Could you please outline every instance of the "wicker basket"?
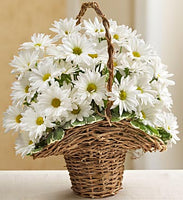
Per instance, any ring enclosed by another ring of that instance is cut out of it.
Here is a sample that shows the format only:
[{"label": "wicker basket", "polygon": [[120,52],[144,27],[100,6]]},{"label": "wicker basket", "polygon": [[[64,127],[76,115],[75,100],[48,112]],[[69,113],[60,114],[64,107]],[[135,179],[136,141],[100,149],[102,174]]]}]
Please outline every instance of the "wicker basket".
[{"label": "wicker basket", "polygon": [[[33,159],[55,155],[55,156],[63,154],[65,159],[67,168],[69,172],[73,191],[83,197],[98,198],[114,195],[122,188],[122,179],[123,175],[125,158],[127,151],[132,150],[141,149],[145,152],[150,151],[150,152],[158,150],[163,152],[166,148],[166,146],[162,140],[154,136],[151,136],[140,130],[133,127],[128,120],[124,120],[112,123],[110,121],[111,114],[110,113],[110,109],[112,102],[108,101],[105,115],[106,119],[102,121],[78,127],[68,129],[63,139],[47,146],[40,152],[34,154]],[[109,58],[108,62],[109,76],[107,88],[109,92],[111,91],[113,80],[113,46],[111,42],[111,37],[109,31],[109,23],[108,21],[99,8],[96,2],[83,3],[79,14],[76,19],[79,25],[81,18],[85,13],[88,8],[93,8],[99,17],[101,17],[106,33],[106,37],[108,44],[108,50]]]}]

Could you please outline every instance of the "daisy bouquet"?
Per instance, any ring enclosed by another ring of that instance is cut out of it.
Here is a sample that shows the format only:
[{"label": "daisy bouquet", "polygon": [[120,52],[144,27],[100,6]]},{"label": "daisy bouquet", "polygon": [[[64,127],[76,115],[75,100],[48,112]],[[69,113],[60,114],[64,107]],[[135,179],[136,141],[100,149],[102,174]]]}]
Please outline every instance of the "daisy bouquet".
[{"label": "daisy bouquet", "polygon": [[[83,3],[80,12],[76,19],[67,19],[55,21],[50,29],[54,32],[54,36],[47,35],[42,33],[33,35],[30,42],[23,43],[20,47],[18,55],[14,57],[10,64],[13,68],[12,73],[16,74],[16,79],[12,87],[12,104],[7,110],[4,117],[4,127],[6,132],[12,130],[19,133],[16,143],[16,152],[23,156],[30,155],[37,158],[63,154],[69,171],[73,190],[78,194],[85,197],[99,198],[116,194],[121,187],[122,176],[124,169],[124,162],[127,151],[141,149],[145,152],[150,151],[164,151],[167,145],[175,144],[178,139],[177,120],[171,110],[173,102],[168,87],[174,85],[174,81],[168,79],[174,75],[168,73],[167,68],[150,45],[146,44],[137,32],[124,25],[118,25],[116,21],[106,19],[96,2]],[[93,8],[102,19],[102,23],[96,17],[93,22],[85,19],[81,24],[81,18],[88,8]]]},{"label": "daisy bouquet", "polygon": [[94,21],[86,20],[80,24],[76,25],[77,21],[71,18],[53,22],[53,27],[49,29],[55,33],[53,37],[42,33],[33,35],[30,42],[26,42],[21,45],[18,55],[14,57],[10,64],[13,68],[12,73],[16,74],[16,80],[13,84],[12,89],[12,104],[5,113],[4,122],[5,132],[12,130],[19,133],[16,143],[16,151],[23,156],[32,154],[39,151],[47,145],[55,141],[61,140],[64,136],[65,130],[76,126],[82,126],[86,124],[90,124],[104,119],[107,100],[112,101],[111,111],[111,122],[117,122],[125,119],[129,119],[132,126],[145,132],[148,134],[157,136],[166,144],[176,143],[178,131],[177,121],[171,110],[172,104],[172,99],[168,89],[174,82],[169,79],[173,75],[168,73],[167,68],[150,45],[146,44],[137,32],[124,25],[118,25],[114,20],[109,20],[111,39],[114,46],[113,63],[114,72],[113,85],[111,91],[106,90],[109,77],[109,71],[107,67],[108,56],[107,51],[107,41],[105,37],[105,29],[102,23],[96,17]]}]

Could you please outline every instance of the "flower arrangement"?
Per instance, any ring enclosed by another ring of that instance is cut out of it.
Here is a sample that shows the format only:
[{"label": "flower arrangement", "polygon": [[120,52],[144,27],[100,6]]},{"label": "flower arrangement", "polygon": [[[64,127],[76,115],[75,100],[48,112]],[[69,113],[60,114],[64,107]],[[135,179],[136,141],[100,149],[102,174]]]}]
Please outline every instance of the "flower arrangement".
[{"label": "flower arrangement", "polygon": [[70,18],[53,22],[53,27],[49,29],[57,34],[53,37],[43,34],[34,34],[31,38],[31,42],[26,42],[21,45],[18,56],[15,56],[10,64],[13,68],[12,73],[16,74],[16,80],[13,84],[12,89],[12,105],[7,109],[4,119],[5,132],[12,130],[19,133],[16,143],[16,151],[23,156],[32,154],[39,151],[44,147],[49,144],[62,139],[66,130],[72,127],[93,123],[97,121],[104,120],[107,99],[113,102],[111,109],[111,122],[116,122],[125,119],[129,119],[132,126],[145,132],[148,134],[157,136],[166,144],[174,143],[178,140],[177,121],[171,110],[172,104],[172,100],[171,95],[168,90],[169,86],[174,85],[173,81],[168,79],[173,75],[168,73],[167,66],[163,64],[158,56],[151,46],[146,44],[137,33],[130,28],[124,25],[117,25],[116,21],[110,20],[110,33],[112,37],[112,42],[114,46],[114,77],[112,91],[107,91],[106,87],[109,76],[109,71],[107,67],[108,54],[107,53],[107,41],[105,37],[105,30],[103,25],[96,17],[93,22],[90,20],[85,20],[82,24],[76,25],[76,20]]}]

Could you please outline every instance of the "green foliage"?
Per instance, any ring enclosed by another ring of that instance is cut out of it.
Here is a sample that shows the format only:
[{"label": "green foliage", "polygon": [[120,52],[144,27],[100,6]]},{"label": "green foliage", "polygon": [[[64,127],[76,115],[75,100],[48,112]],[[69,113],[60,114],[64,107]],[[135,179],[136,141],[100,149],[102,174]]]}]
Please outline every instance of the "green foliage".
[{"label": "green foliage", "polygon": [[86,124],[85,118],[83,121],[81,121],[77,120],[70,124],[74,127],[77,126],[82,126]]},{"label": "green foliage", "polygon": [[121,74],[119,71],[117,71],[115,76],[119,83],[120,83],[122,75]]},{"label": "green foliage", "polygon": [[116,122],[120,121],[124,119],[132,119],[135,115],[132,111],[132,113],[127,112],[123,112],[122,116],[120,116],[119,111],[119,106],[118,106],[111,111],[112,113],[111,123],[112,122]]},{"label": "green foliage", "polygon": [[31,102],[37,102],[38,92],[36,90],[36,92],[33,97],[32,96]]},{"label": "green foliage", "polygon": [[46,141],[47,145],[48,145],[56,141],[59,141],[63,139],[65,132],[62,128],[58,128],[53,131],[54,132],[49,133],[46,139]]},{"label": "green foliage", "polygon": [[133,127],[134,125],[134,127],[139,129],[149,134],[150,135],[156,136],[160,138],[163,142],[164,140],[164,142],[166,145],[168,140],[169,141],[172,137],[170,133],[169,133],[164,129],[159,127],[157,128],[151,127],[153,126],[143,124],[141,120],[135,119],[133,121],[132,119],[130,123],[131,123]]},{"label": "green foliage", "polygon": [[103,121],[101,120],[105,119],[97,114],[93,114],[95,115],[92,115],[88,117],[83,119],[83,121],[81,121],[77,120],[72,123],[70,122],[68,122],[62,126],[63,129],[67,129],[78,126],[82,126],[87,124],[91,124],[99,121]]},{"label": "green foliage", "polygon": [[107,66],[106,65],[102,71],[102,75],[106,75],[108,72]]},{"label": "green foliage", "polygon": [[40,142],[35,145],[35,150],[34,148],[30,154],[31,155],[35,153],[38,153],[39,152],[46,146],[57,141],[59,141],[63,139],[65,132],[62,128],[59,128],[55,129],[50,129],[47,136],[43,136],[40,140]]},{"label": "green foliage", "polygon": [[129,68],[125,68],[124,70],[125,74],[125,79],[129,74],[130,76],[130,72]]},{"label": "green foliage", "polygon": [[139,129],[150,135],[156,136],[160,137],[159,131],[151,126],[143,124],[141,120],[136,119],[132,119],[134,120],[130,120],[132,121],[130,122],[133,127],[134,125],[134,127]]},{"label": "green foliage", "polygon": [[160,132],[160,137],[165,143],[166,144],[167,144],[167,140],[168,141],[172,138],[171,134],[166,131],[166,130],[162,128],[158,128],[159,134]]},{"label": "green foliage", "polygon": [[58,78],[54,78],[56,79],[54,80],[58,82],[60,87],[63,86],[64,80],[67,84],[70,83],[72,81],[71,76],[70,74],[61,74],[61,76],[58,80]]},{"label": "green foliage", "polygon": [[75,122],[71,123],[72,127],[78,126],[82,126],[87,124],[91,124],[99,121],[103,121],[101,120],[105,119],[97,114],[95,114],[90,116],[86,118],[85,117],[83,121],[76,120]]}]

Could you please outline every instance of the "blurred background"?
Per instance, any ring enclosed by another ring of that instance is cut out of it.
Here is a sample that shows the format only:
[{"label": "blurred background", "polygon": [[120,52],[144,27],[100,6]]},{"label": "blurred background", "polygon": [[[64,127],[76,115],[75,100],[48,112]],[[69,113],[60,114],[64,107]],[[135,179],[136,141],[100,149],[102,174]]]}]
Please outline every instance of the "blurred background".
[{"label": "blurred background", "polygon": [[[11,83],[15,80],[14,76],[10,74],[11,70],[9,62],[17,52],[19,45],[26,41],[30,41],[30,37],[35,33],[42,33],[51,34],[49,28],[55,19],[69,17],[75,17],[77,14],[83,1],[79,0],[12,0],[1,0],[0,3],[0,121],[0,170],[35,169],[65,169],[65,165],[63,157],[52,157],[44,159],[40,159],[33,161],[32,158],[27,157],[22,160],[20,156],[15,156],[14,144],[16,135],[4,134],[2,123],[3,112],[7,109],[10,103]],[[182,112],[183,90],[183,83],[182,79],[183,69],[183,21],[182,23],[183,14],[182,10],[183,4],[183,0],[176,0],[176,2],[171,0],[129,0],[96,0],[107,17],[117,21],[120,24],[124,24],[136,29],[141,34],[143,38],[155,48],[165,64],[169,66],[169,72],[175,74],[174,79],[176,84],[171,91],[174,102],[173,110],[178,119],[180,133],[183,132],[183,127],[182,122],[183,116]],[[131,160],[129,155],[126,161],[126,169],[183,169],[183,163],[182,155],[183,151],[183,140],[182,140],[175,145],[166,152],[162,153],[148,153],[139,159]],[[84,18],[93,18],[95,15],[94,11],[89,10]],[[182,133],[179,138],[183,139]]]}]

